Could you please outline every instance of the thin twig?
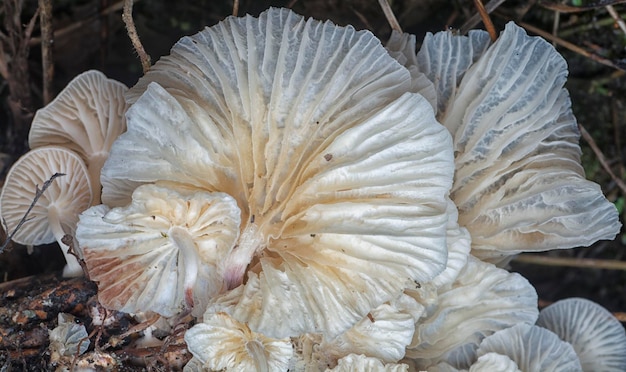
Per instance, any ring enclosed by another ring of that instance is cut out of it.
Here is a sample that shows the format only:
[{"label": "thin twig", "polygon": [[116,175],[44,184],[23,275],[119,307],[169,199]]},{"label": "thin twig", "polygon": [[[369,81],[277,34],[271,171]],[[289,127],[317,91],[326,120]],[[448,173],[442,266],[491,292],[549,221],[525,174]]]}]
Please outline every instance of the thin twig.
[{"label": "thin twig", "polygon": [[[481,20],[481,14],[476,14],[468,19],[460,28],[460,33],[464,35],[468,33],[468,31],[476,27],[476,26]],[[483,6],[488,14],[489,14],[501,5],[505,0],[492,0]]]},{"label": "thin twig", "polygon": [[140,58],[144,75],[150,69],[151,65],[151,60],[149,55],[145,51],[137,33],[132,14],[133,0],[125,0],[122,18],[126,26],[127,32],[135,50]]},{"label": "thin twig", "polygon": [[234,0],[233,4],[233,8],[232,15],[236,17],[238,16],[239,6],[239,0]]},{"label": "thin twig", "polygon": [[[37,184],[36,188],[36,192],[33,200],[27,211],[14,229],[9,235],[6,240],[0,248],[0,253],[2,253],[14,236],[24,223],[28,221],[27,217],[45,191],[53,182],[57,178],[66,174],[62,173],[54,173],[48,180],[43,183],[41,190]],[[8,232],[8,227],[5,220],[3,222],[5,227]]]},{"label": "thin twig", "polygon": [[626,184],[619,178],[614,174],[611,168],[608,164],[604,155],[595,142],[593,138],[583,126],[579,123],[579,129],[582,136],[592,149],[601,165],[620,189],[625,196],[626,194]]},{"label": "thin twig", "polygon": [[598,55],[591,53],[584,49],[574,44],[563,39],[553,35],[527,23],[519,22],[519,25],[527,30],[555,43],[564,47],[574,52],[582,55],[597,62],[613,68],[622,70],[622,68],[616,65],[611,61]]},{"label": "thin twig", "polygon": [[626,35],[626,24],[612,5],[607,5],[606,8],[608,12],[614,20],[618,25],[624,34]]},{"label": "thin twig", "polygon": [[495,42],[497,38],[496,30],[492,22],[486,9],[481,0],[474,0],[474,3],[482,20],[484,25],[488,32],[492,41]]},{"label": "thin twig", "polygon": [[522,254],[515,257],[514,261],[522,263],[547,266],[575,267],[580,268],[597,269],[620,270],[626,271],[626,262],[622,261],[601,259],[575,258],[559,257],[555,257],[532,254]]},{"label": "thin twig", "polygon": [[43,42],[41,43],[43,82],[43,102],[45,106],[52,100],[53,96],[52,86],[54,73],[53,51],[52,47],[53,43],[52,16],[52,7],[51,0],[39,0],[40,16],[40,28]]},{"label": "thin twig", "polygon": [[547,9],[558,11],[565,13],[569,13],[582,12],[594,9],[613,5],[622,3],[626,3],[626,0],[600,0],[587,2],[583,5],[578,6],[574,6],[568,5],[561,1],[557,2],[543,0],[538,2],[539,5]]},{"label": "thin twig", "polygon": [[379,3],[388,22],[393,30],[394,30],[401,33],[403,32],[399,23],[393,12],[389,3],[388,0],[379,0]]}]

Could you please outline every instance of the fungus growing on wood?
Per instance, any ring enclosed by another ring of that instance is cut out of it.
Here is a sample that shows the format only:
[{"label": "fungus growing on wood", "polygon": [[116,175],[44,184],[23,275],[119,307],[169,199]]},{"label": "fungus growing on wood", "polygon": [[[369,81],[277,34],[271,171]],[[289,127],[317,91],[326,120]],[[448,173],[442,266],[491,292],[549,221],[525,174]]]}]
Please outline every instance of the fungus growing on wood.
[{"label": "fungus growing on wood", "polygon": [[83,271],[75,256],[68,252],[69,248],[63,241],[65,234],[73,236],[80,213],[91,205],[93,196],[87,170],[81,158],[73,152],[64,148],[49,146],[31,150],[14,163],[7,175],[0,197],[0,213],[9,233],[15,229],[32,204],[38,188],[52,176],[57,173],[64,175],[56,178],[42,194],[30,212],[26,221],[17,231],[13,238],[15,242],[26,245],[38,245],[58,242],[67,262],[63,272],[64,277],[83,276]]},{"label": "fungus growing on wood", "polygon": [[286,9],[270,9],[257,17],[230,18],[195,35],[181,39],[167,56],[158,61],[127,95],[132,105],[127,113],[128,129],[114,144],[103,170],[103,199],[122,206],[131,199],[118,191],[130,185],[165,181],[208,192],[225,192],[234,198],[241,211],[240,235],[231,252],[223,257],[223,277],[230,291],[214,301],[230,316],[269,337],[280,338],[314,332],[335,336],[350,328],[374,308],[398,296],[409,283],[430,281],[446,267],[447,194],[452,181],[453,169],[450,134],[436,122],[431,105],[418,94],[406,93],[411,86],[409,72],[392,59],[372,33],[303,18]]},{"label": "fungus growing on wood", "polygon": [[124,84],[108,78],[100,72],[95,70],[90,70],[75,77],[59,94],[55,99],[42,109],[38,110],[33,120],[29,134],[29,145],[31,149],[52,145],[64,147],[73,151],[80,155],[87,167],[94,196],[93,204],[99,204],[101,191],[100,178],[100,171],[107,157],[112,143],[126,128],[124,113],[127,108],[124,98],[124,94],[128,88]]}]

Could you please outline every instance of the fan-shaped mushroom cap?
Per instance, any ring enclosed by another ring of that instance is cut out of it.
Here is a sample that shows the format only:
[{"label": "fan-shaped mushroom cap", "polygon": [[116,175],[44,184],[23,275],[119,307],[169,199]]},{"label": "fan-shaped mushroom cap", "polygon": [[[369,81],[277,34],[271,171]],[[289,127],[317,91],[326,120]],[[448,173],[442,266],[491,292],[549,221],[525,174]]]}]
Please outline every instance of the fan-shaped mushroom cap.
[{"label": "fan-shaped mushroom cap", "polygon": [[367,357],[363,355],[351,354],[341,359],[340,359],[337,366],[331,369],[327,369],[326,372],[350,372],[354,371],[375,372],[409,372],[409,366],[404,364],[396,364],[392,363],[388,364],[384,364],[381,360],[371,357]]},{"label": "fan-shaped mushroom cap", "polygon": [[450,134],[437,123],[429,103],[419,95],[405,92],[410,88],[410,73],[391,58],[371,33],[312,20],[308,21],[286,9],[269,9],[258,18],[230,18],[191,37],[182,38],[173,48],[170,56],[160,59],[129,93],[129,100],[135,102],[127,112],[128,130],[114,144],[102,173],[108,180],[102,193],[110,194],[116,183],[170,181],[185,183],[188,187],[231,194],[241,209],[242,222],[237,247],[224,262],[224,276],[230,288],[246,284],[227,294],[228,312],[233,318],[270,337],[279,338],[310,332],[327,333],[329,337],[345,332],[374,308],[399,295],[408,283],[429,281],[444,269],[446,261],[447,194],[453,171]]},{"label": "fan-shaped mushroom cap", "polygon": [[[511,273],[470,256],[468,262],[452,285],[439,290],[437,302],[433,305],[427,307],[427,315],[418,321],[412,344],[407,347],[406,357],[416,360],[418,365],[423,368],[445,361],[456,368],[467,369],[476,358],[476,350],[483,339],[497,331],[519,323],[533,324],[538,316],[537,303],[537,295],[533,287],[519,274]],[[414,295],[413,291],[407,291],[408,295]]]},{"label": "fan-shaped mushroom cap", "polygon": [[424,307],[408,295],[403,294],[399,298],[381,305],[372,311],[352,328],[334,339],[330,340],[324,340],[319,349],[327,350],[330,355],[338,359],[349,354],[361,354],[378,359],[386,363],[396,362],[404,357],[406,347],[411,343],[415,329],[415,324],[424,313]]},{"label": "fan-shaped mushroom cap", "polygon": [[283,339],[273,339],[251,331],[246,325],[235,320],[225,313],[205,315],[204,322],[195,325],[185,333],[185,340],[189,350],[205,367],[215,371],[287,371],[293,352],[292,344],[289,338]]},{"label": "fan-shaped mushroom cap", "polygon": [[594,302],[581,298],[571,298],[558,301],[542,310],[537,321],[537,325],[548,329],[556,334],[563,340],[571,344],[579,357],[583,370],[588,372],[615,371],[626,371],[626,333],[622,324],[606,309]]},{"label": "fan-shaped mushroom cap", "polygon": [[385,46],[391,56],[397,60],[401,64],[408,69],[411,75],[412,83],[411,91],[418,93],[425,97],[436,111],[437,107],[437,92],[434,85],[423,72],[419,71],[415,52],[416,48],[416,41],[414,35],[400,33],[393,30],[390,38]]},{"label": "fan-shaped mushroom cap", "polygon": [[229,195],[222,193],[211,193],[179,187],[175,190],[162,185],[142,185],[134,191],[131,205],[110,209],[104,205],[94,206],[81,214],[76,236],[91,279],[99,284],[98,298],[105,307],[125,312],[153,311],[164,316],[171,316],[186,308],[199,307],[195,314],[202,314],[209,298],[222,290],[224,284],[217,266],[221,260],[232,248],[239,234],[239,210],[234,200]]},{"label": "fan-shaped mushroom cap", "polygon": [[94,195],[94,204],[100,204],[100,171],[107,157],[112,143],[126,128],[126,123],[124,115],[127,106],[124,100],[124,93],[128,89],[124,84],[108,78],[100,72],[95,70],[90,70],[75,77],[52,102],[45,107],[37,111],[32,123],[29,135],[29,147],[34,148],[50,145],[55,145],[67,148],[79,154],[86,163],[89,173]]},{"label": "fan-shaped mushroom cap", "polygon": [[0,213],[9,233],[14,230],[31,205],[39,188],[56,173],[65,175],[56,178],[43,193],[28,215],[28,219],[13,236],[13,240],[23,245],[38,245],[56,242],[60,245],[67,263],[63,275],[67,277],[83,276],[83,271],[75,256],[68,253],[69,247],[61,240],[66,234],[73,235],[79,215],[82,211],[88,208],[92,201],[92,191],[87,171],[81,158],[73,152],[64,148],[48,146],[35,149],[28,152],[15,163],[7,175],[0,199]]},{"label": "fan-shaped mushroom cap", "polygon": [[459,223],[470,231],[472,238],[472,253],[480,258],[496,262],[510,255],[525,251],[538,251],[588,245],[600,239],[612,239],[620,229],[617,211],[604,197],[598,185],[586,180],[580,162],[579,131],[570,107],[569,95],[563,87],[567,73],[566,62],[544,39],[527,36],[524,30],[510,22],[497,41],[486,49],[488,36],[485,32],[473,32],[467,37],[445,32],[427,36],[417,56],[419,67],[435,84],[438,95],[438,118],[453,134],[456,168],[455,181],[451,195],[459,210]]},{"label": "fan-shaped mushroom cap", "polygon": [[491,353],[505,355],[515,363],[520,371],[556,371],[563,372],[570,371],[574,372],[582,370],[581,365],[571,345],[559,339],[557,335],[543,328],[527,324],[520,324],[497,332],[483,340],[477,351],[478,358]]}]

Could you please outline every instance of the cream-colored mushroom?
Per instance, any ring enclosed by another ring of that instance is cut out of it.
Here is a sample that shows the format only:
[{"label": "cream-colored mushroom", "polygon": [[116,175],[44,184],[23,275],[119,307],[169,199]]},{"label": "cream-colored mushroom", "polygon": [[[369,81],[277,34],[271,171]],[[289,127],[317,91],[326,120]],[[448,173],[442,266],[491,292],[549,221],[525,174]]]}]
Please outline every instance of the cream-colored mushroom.
[{"label": "cream-colored mushroom", "polygon": [[83,271],[75,256],[67,252],[69,248],[62,240],[66,234],[73,236],[80,213],[89,207],[92,201],[92,190],[85,165],[80,157],[73,152],[64,148],[49,146],[31,150],[15,162],[7,175],[0,199],[0,213],[9,233],[15,229],[32,204],[38,189],[56,173],[63,174],[54,180],[41,196],[30,212],[26,221],[17,231],[13,238],[15,242],[26,245],[38,245],[58,242],[67,262],[62,274],[66,277],[83,276]]},{"label": "cream-colored mushroom", "polygon": [[417,57],[418,68],[434,83],[437,93],[437,117],[453,135],[456,170],[451,196],[459,210],[459,223],[470,231],[472,238],[472,254],[482,259],[497,263],[518,252],[569,248],[593,243],[599,239],[613,239],[621,227],[616,209],[603,195],[598,185],[585,179],[580,161],[579,132],[571,110],[568,92],[563,87],[567,74],[567,67],[563,58],[544,39],[528,36],[522,28],[510,22],[496,42],[490,46],[488,33],[474,30],[467,36],[459,36],[449,31],[427,35]]},{"label": "cream-colored mushroom", "polygon": [[93,204],[99,204],[101,191],[100,172],[113,142],[126,128],[124,113],[127,109],[127,105],[124,100],[124,93],[128,89],[124,84],[108,78],[101,72],[94,70],[90,70],[75,77],[59,94],[54,100],[35,114],[29,134],[29,145],[31,149],[43,146],[55,145],[67,148],[79,154],[87,166],[94,197]]},{"label": "cream-colored mushroom", "polygon": [[270,337],[279,338],[310,332],[337,336],[365,317],[370,310],[398,296],[408,284],[428,281],[444,270],[446,262],[447,194],[452,181],[453,164],[449,133],[436,122],[431,106],[422,96],[408,92],[411,86],[410,73],[391,58],[373,34],[300,17],[287,9],[270,9],[257,17],[230,18],[193,36],[181,39],[129,92],[128,130],[115,142],[103,170],[103,199],[119,206],[129,202],[128,196],[108,197],[121,188],[138,183],[169,181],[209,192],[226,192],[234,198],[241,210],[240,234],[233,250],[223,259],[224,278],[231,291],[214,300],[233,318]]},{"label": "cream-colored mushroom", "polygon": [[[475,361],[477,348],[484,338],[498,331],[520,323],[533,324],[538,317],[537,296],[534,288],[519,274],[511,273],[470,256],[466,266],[460,272],[454,283],[437,289],[435,300],[426,305],[426,315],[417,322],[415,334],[412,342],[407,348],[406,354],[408,359],[413,359],[416,366],[424,369],[442,362],[446,362],[458,369],[467,369]],[[421,293],[425,286],[418,290],[407,290],[406,293],[414,297],[418,302],[422,302]]]},{"label": "cream-colored mushroom", "polygon": [[185,333],[185,341],[194,357],[210,370],[219,371],[287,371],[293,352],[292,344],[289,338],[283,339],[273,339],[251,331],[248,326],[235,320],[225,313],[217,313],[215,314],[206,314],[202,323],[197,324]]},{"label": "cream-colored mushroom", "polygon": [[185,189],[179,185],[175,190],[165,185],[153,184],[140,186],[134,191],[131,205],[111,209],[105,205],[95,206],[81,214],[76,236],[89,273],[90,279],[98,283],[98,299],[105,307],[125,312],[153,311],[164,316],[172,316],[186,309],[194,309],[197,317],[203,313],[209,298],[222,291],[224,286],[219,266],[223,257],[232,249],[239,233],[240,215],[235,200],[226,194]]}]

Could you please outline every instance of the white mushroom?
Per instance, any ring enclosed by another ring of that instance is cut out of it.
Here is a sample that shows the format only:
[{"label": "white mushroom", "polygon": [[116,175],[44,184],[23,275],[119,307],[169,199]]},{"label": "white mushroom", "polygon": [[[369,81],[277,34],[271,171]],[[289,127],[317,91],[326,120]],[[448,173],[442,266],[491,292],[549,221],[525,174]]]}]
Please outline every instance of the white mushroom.
[{"label": "white mushroom", "polygon": [[537,321],[537,325],[548,329],[556,334],[563,340],[571,344],[579,358],[584,371],[592,372],[611,371],[626,371],[626,333],[622,324],[606,309],[594,302],[581,298],[571,298],[558,301],[542,310]]},{"label": "white mushroom", "polygon": [[[458,369],[467,369],[476,358],[476,350],[483,339],[497,331],[520,323],[533,324],[538,316],[537,295],[533,287],[519,274],[511,273],[470,256],[467,264],[461,271],[453,284],[439,289],[437,301],[426,308],[426,316],[417,322],[413,343],[407,347],[407,358],[414,359],[417,365],[423,369],[444,361]],[[406,291],[408,295],[414,295],[419,302],[419,291]]]},{"label": "white mushroom", "polygon": [[100,181],[100,171],[107,157],[112,143],[126,128],[126,123],[124,115],[127,106],[124,100],[124,94],[128,88],[124,84],[108,78],[101,72],[94,70],[90,70],[75,77],[52,102],[42,109],[38,110],[33,120],[29,134],[29,145],[31,149],[43,146],[54,145],[67,148],[79,154],[86,163],[94,193],[94,199],[93,204],[99,204],[101,188]]},{"label": "white mushroom", "polygon": [[204,322],[195,325],[185,333],[185,340],[189,350],[198,361],[202,363],[205,368],[216,371],[287,371],[293,352],[292,344],[289,338],[283,339],[273,339],[251,331],[246,325],[235,320],[225,313],[205,315]]},{"label": "white mushroom", "polygon": [[497,332],[483,340],[477,351],[478,360],[484,355],[494,353],[504,355],[514,362],[520,371],[542,371],[577,372],[582,370],[581,365],[571,345],[559,339],[557,335],[543,328],[527,324],[520,324]]},{"label": "white mushroom", "polygon": [[183,310],[198,307],[196,314],[201,315],[210,297],[220,292],[224,285],[218,264],[231,250],[239,232],[239,210],[234,200],[226,194],[189,190],[179,186],[174,190],[163,185],[142,185],[134,191],[131,205],[110,209],[104,205],[95,206],[81,214],[76,236],[91,279],[99,284],[98,299],[105,307],[125,312],[153,311],[164,316],[171,316]]},{"label": "white mushroom", "polygon": [[472,253],[482,259],[498,262],[518,252],[568,248],[590,244],[601,239],[612,239],[620,229],[617,211],[604,197],[598,185],[586,180],[580,162],[579,131],[571,110],[569,95],[563,87],[568,71],[564,60],[544,39],[526,36],[525,30],[510,22],[497,41],[488,47],[488,33],[477,31],[466,37],[447,32],[427,35],[417,57],[418,68],[433,81],[437,90],[438,118],[453,134],[456,167],[455,180],[451,195],[459,210],[459,223],[470,231],[472,238]]},{"label": "white mushroom", "polygon": [[38,245],[58,242],[67,263],[63,271],[63,277],[83,276],[83,271],[75,256],[67,252],[69,248],[62,240],[66,234],[73,236],[79,214],[92,203],[92,191],[87,171],[81,158],[72,151],[58,147],[41,147],[27,153],[14,164],[7,175],[0,199],[0,213],[9,233],[15,229],[34,200],[36,192],[55,172],[64,175],[57,177],[43,193],[28,215],[28,219],[17,231],[13,238],[15,242],[26,245]]},{"label": "white mushroom", "polygon": [[205,191],[229,193],[241,209],[240,235],[235,248],[224,260],[224,278],[232,291],[216,302],[229,303],[226,312],[255,331],[277,339],[315,331],[335,337],[365,317],[369,311],[399,295],[408,283],[429,281],[446,267],[447,193],[452,181],[453,165],[449,133],[436,122],[430,104],[418,94],[406,93],[411,86],[409,72],[392,59],[371,33],[302,18],[289,10],[273,8],[256,17],[230,18],[191,37],[183,38],[174,46],[170,56],[162,58],[129,92],[128,131],[115,142],[101,175],[107,180],[103,193],[105,199],[120,184],[172,181]]},{"label": "white mushroom", "polygon": [[367,357],[363,355],[351,354],[341,359],[340,359],[337,366],[331,369],[327,369],[326,372],[332,371],[333,372],[349,372],[356,371],[379,372],[409,372],[409,366],[404,364],[396,364],[392,363],[386,364],[382,362],[377,358]]}]

